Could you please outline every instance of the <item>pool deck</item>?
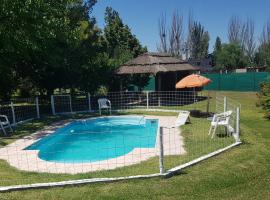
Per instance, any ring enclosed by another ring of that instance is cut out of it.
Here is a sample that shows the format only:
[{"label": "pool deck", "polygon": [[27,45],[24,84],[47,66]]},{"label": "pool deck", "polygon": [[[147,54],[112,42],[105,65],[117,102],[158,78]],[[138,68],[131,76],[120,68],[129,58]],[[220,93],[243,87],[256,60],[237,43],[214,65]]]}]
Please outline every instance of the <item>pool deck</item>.
[{"label": "pool deck", "polygon": [[[41,130],[34,133],[21,139],[16,140],[15,142],[0,149],[0,159],[6,160],[10,165],[20,170],[35,172],[60,173],[73,174],[91,172],[101,170],[108,170],[140,163],[140,162],[145,161],[152,157],[159,155],[159,138],[158,136],[155,148],[136,148],[128,154],[115,158],[108,159],[108,160],[85,163],[60,163],[42,160],[38,155],[39,150],[23,150],[45,136],[51,134],[57,129],[71,122],[71,120],[62,120],[64,121],[57,122],[45,127]],[[164,155],[181,155],[186,153],[184,146],[183,138],[181,135],[179,128],[164,128],[163,134],[164,148]],[[145,116],[146,119],[159,119],[159,126],[168,127],[173,126],[176,119],[174,116]]]}]

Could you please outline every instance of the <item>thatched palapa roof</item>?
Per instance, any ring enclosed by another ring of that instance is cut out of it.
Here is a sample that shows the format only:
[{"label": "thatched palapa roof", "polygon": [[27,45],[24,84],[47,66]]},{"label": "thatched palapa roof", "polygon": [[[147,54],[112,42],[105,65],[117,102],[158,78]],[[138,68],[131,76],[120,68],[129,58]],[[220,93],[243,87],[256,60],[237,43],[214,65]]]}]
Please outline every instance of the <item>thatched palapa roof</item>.
[{"label": "thatched palapa roof", "polygon": [[193,66],[188,63],[177,58],[173,57],[168,54],[162,53],[145,53],[127,62],[121,66],[120,67],[116,72],[116,73],[120,75],[123,74],[156,74],[159,72],[166,72],[187,71],[197,71],[199,68]]}]

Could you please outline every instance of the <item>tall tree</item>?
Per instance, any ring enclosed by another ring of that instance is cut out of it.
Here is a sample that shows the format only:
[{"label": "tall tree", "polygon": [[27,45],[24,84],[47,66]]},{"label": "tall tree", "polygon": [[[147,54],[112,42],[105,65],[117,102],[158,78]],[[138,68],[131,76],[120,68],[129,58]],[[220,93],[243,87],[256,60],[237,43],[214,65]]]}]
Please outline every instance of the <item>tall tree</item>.
[{"label": "tall tree", "polygon": [[270,20],[264,25],[263,30],[261,34],[260,43],[258,49],[258,50],[255,54],[255,59],[254,59],[256,64],[260,66],[264,66],[267,67],[268,70],[270,70],[270,34]]},{"label": "tall tree", "polygon": [[209,36],[208,32],[204,30],[204,28],[200,23],[196,22],[193,23],[191,34],[191,45],[190,49],[191,53],[191,58],[198,59],[200,59],[205,57],[208,55],[209,39],[210,39]]},{"label": "tall tree", "polygon": [[174,11],[173,16],[172,14],[171,26],[168,28],[166,25],[166,18],[165,14],[162,15],[159,20],[159,33],[160,43],[157,48],[159,52],[168,53],[176,57],[182,57],[182,51],[185,47],[183,43],[184,26],[183,25],[183,15],[178,12],[179,11]]},{"label": "tall tree", "polygon": [[254,63],[253,62],[255,49],[256,48],[254,32],[254,21],[252,19],[248,18],[246,22],[244,23],[243,28],[243,36],[242,34],[243,40],[243,46],[244,52],[247,57],[250,64]]},{"label": "tall tree", "polygon": [[214,51],[220,51],[222,47],[222,45],[220,37],[217,37],[215,43],[214,47]]},{"label": "tall tree", "polygon": [[172,22],[169,33],[169,45],[170,43],[169,50],[170,54],[174,56],[182,58],[181,53],[181,52],[183,48],[183,43],[182,45],[183,39],[183,16],[181,13],[180,15],[178,11],[175,11],[173,14],[172,18]]},{"label": "tall tree", "polygon": [[241,20],[238,16],[232,16],[229,21],[228,26],[228,37],[229,43],[233,43],[242,46],[242,41],[243,37],[242,37],[244,29],[243,28],[243,24]]},{"label": "tall tree", "polygon": [[[107,45],[107,50],[108,54],[109,62],[107,73],[107,85],[109,85],[111,90],[119,90],[120,81],[118,77],[115,77],[113,71],[122,64],[130,59],[135,57],[147,51],[146,47],[142,47],[139,41],[136,37],[131,31],[127,24],[126,26],[120,17],[118,12],[114,10],[110,7],[106,7],[105,20],[106,24],[104,30],[104,35]],[[126,84],[136,82],[133,80],[137,80],[137,84],[140,88],[147,84],[148,80],[148,75],[131,75],[133,76],[128,76],[122,79],[123,86],[128,85]]]},{"label": "tall tree", "polygon": [[215,42],[213,54],[213,66],[216,66],[217,56],[217,55],[222,49],[222,45],[220,37],[217,37]]},{"label": "tall tree", "polygon": [[159,20],[158,25],[159,33],[160,43],[157,48],[159,52],[168,53],[168,40],[166,21],[166,15],[164,14],[162,14]]},{"label": "tall tree", "polygon": [[108,52],[110,56],[110,57],[119,56],[116,54],[118,54],[122,51],[129,51],[132,55],[134,57],[146,51],[146,48],[142,47],[142,46],[136,36],[132,34],[130,29],[127,24],[126,26],[120,17],[118,12],[114,10],[110,7],[107,7],[105,13],[105,22],[106,24],[104,30],[104,35],[107,42],[108,48]]}]

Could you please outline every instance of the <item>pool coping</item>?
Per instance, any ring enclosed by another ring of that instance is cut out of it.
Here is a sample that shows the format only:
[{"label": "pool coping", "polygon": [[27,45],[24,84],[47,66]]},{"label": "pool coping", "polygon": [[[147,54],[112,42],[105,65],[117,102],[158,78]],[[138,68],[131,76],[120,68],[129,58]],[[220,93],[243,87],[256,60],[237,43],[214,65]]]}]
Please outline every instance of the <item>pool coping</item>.
[{"label": "pool coping", "polygon": [[[104,116],[102,117],[97,117],[73,120],[62,120],[45,127],[41,130],[34,133],[21,139],[16,140],[15,142],[0,149],[0,159],[6,160],[10,165],[20,170],[26,171],[37,172],[55,173],[74,174],[91,172],[103,170],[110,170],[126,166],[134,165],[147,160],[153,157],[158,156],[159,152],[159,137],[155,137],[157,138],[156,144],[154,148],[136,148],[127,154],[114,158],[102,161],[75,163],[65,163],[46,161],[39,158],[38,154],[39,150],[24,150],[29,146],[47,135],[52,134],[58,129],[74,121],[79,121],[98,118],[105,118]],[[185,154],[184,143],[179,128],[169,129],[164,128],[164,155],[178,155]],[[158,119],[158,126],[170,127],[174,125],[176,118],[175,116],[165,116],[143,115],[147,119]],[[127,116],[143,116],[141,115],[124,115]],[[169,130],[175,130],[171,133]],[[172,136],[174,140],[170,140]],[[111,117],[117,117],[116,115]],[[172,145],[171,141],[174,141]]]}]

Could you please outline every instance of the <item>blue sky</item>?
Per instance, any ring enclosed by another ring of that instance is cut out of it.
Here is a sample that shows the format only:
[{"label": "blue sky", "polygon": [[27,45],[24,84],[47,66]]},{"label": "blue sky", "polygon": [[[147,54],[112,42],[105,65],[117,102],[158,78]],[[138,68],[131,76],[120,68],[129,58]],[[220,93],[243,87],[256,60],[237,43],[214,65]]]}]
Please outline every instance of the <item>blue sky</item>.
[{"label": "blue sky", "polygon": [[99,27],[104,28],[104,12],[106,7],[109,6],[118,11],[125,24],[128,24],[132,31],[137,37],[143,45],[147,46],[149,51],[156,51],[156,47],[159,41],[158,32],[158,20],[162,13],[166,13],[167,19],[167,23],[169,23],[172,13],[176,10],[183,13],[186,26],[187,23],[189,9],[193,12],[194,19],[200,21],[201,23],[210,34],[210,40],[209,51],[212,51],[215,40],[217,36],[221,36],[222,42],[227,42],[227,27],[229,19],[232,15],[236,15],[243,19],[243,20],[249,17],[253,19],[255,23],[255,33],[257,40],[259,37],[265,22],[270,19],[270,0],[98,0],[98,1],[93,10],[93,14],[96,18]]}]

